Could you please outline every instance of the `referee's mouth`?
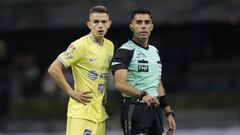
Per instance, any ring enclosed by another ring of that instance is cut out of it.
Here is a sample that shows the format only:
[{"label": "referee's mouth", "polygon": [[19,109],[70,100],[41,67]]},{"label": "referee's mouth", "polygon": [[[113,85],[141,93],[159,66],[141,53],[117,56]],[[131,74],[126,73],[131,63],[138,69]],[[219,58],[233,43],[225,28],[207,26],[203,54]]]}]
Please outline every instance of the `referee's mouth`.
[{"label": "referee's mouth", "polygon": [[148,32],[144,31],[138,33],[143,36],[148,34]]}]

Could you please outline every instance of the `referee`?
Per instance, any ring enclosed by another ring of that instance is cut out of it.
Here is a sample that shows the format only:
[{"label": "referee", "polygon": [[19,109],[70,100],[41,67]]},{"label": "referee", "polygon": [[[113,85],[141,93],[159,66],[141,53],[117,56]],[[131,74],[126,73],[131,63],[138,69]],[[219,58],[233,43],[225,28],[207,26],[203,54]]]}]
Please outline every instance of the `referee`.
[{"label": "referee", "polygon": [[162,135],[163,131],[163,127],[162,116],[161,110],[163,110],[167,119],[168,125],[169,127],[168,134],[173,135],[176,129],[176,125],[173,112],[170,107],[167,101],[166,95],[161,79],[162,66],[158,51],[154,46],[148,44],[149,37],[153,29],[152,18],[151,14],[149,9],[144,8],[140,8],[133,11],[131,17],[130,29],[133,33],[133,38],[121,46],[117,51],[112,61],[112,71],[114,75],[115,81],[115,87],[122,93],[123,97],[123,102],[121,116],[121,123],[124,135]]}]

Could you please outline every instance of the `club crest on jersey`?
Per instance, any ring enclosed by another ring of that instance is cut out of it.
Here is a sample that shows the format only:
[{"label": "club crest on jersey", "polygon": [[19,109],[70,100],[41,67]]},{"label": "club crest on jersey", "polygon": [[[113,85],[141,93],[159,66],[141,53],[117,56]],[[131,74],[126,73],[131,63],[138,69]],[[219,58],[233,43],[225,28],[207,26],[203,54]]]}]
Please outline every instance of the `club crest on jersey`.
[{"label": "club crest on jersey", "polygon": [[104,91],[104,84],[98,84],[98,91],[102,94]]},{"label": "club crest on jersey", "polygon": [[88,129],[86,129],[85,128],[84,133],[83,135],[93,135],[91,134],[92,132],[92,131]]},{"label": "club crest on jersey", "polygon": [[103,80],[107,80],[108,76],[108,73],[98,73],[94,70],[88,71],[88,74],[87,75],[90,80],[94,81],[98,79]]},{"label": "club crest on jersey", "polygon": [[149,70],[149,69],[148,65],[139,65],[138,68],[138,72],[148,72]]}]

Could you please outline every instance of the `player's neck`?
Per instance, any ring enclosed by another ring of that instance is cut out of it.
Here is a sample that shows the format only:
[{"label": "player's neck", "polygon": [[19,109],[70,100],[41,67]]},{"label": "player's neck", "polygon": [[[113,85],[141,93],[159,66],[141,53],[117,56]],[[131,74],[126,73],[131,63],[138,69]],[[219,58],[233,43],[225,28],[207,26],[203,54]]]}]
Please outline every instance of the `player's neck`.
[{"label": "player's neck", "polygon": [[101,46],[103,45],[103,38],[97,38],[90,33],[91,34],[89,34],[92,41],[97,44]]}]

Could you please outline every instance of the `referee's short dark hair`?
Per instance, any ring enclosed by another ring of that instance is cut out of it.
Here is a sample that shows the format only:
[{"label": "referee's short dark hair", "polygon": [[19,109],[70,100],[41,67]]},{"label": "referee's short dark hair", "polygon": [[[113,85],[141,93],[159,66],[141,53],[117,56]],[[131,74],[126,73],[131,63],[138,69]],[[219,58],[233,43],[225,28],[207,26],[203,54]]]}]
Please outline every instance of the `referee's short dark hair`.
[{"label": "referee's short dark hair", "polygon": [[133,19],[136,14],[149,14],[149,15],[151,18],[152,20],[152,17],[150,9],[143,7],[136,9],[131,12],[131,21]]}]

